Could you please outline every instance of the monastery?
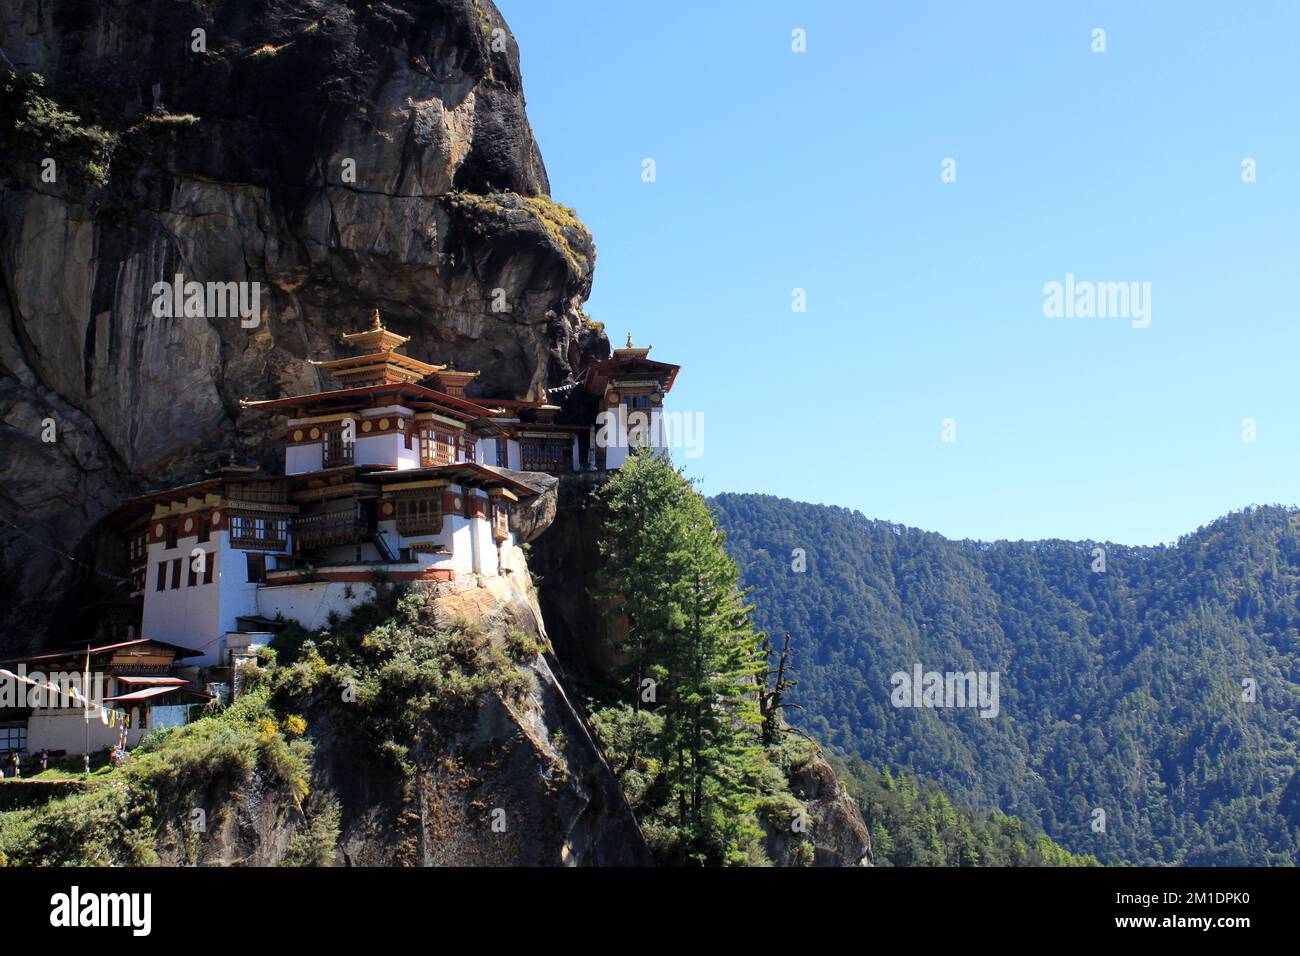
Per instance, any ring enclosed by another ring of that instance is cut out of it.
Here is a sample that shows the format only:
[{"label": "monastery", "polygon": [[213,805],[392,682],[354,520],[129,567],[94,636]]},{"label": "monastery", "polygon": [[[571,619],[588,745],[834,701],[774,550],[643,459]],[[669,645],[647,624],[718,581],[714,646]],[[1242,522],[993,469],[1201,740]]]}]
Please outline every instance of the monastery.
[{"label": "monastery", "polygon": [[[510,519],[516,506],[540,493],[527,474],[617,469],[638,442],[662,449],[656,437],[664,396],[671,389],[679,367],[648,359],[649,349],[628,345],[585,370],[578,383],[593,400],[599,418],[642,412],[646,425],[615,442],[598,440],[596,422],[558,425],[556,404],[476,395],[477,373],[426,363],[401,352],[408,339],[385,328],[376,309],[368,329],[342,336],[356,354],[311,364],[339,387],[291,398],[240,403],[283,422],[284,474],[271,474],[230,462],[195,482],[129,499],[109,518],[128,543],[130,590],[138,618],[118,622],[113,641],[56,655],[74,672],[79,654],[114,677],[104,707],[131,708],[132,743],[156,723],[151,708],[202,699],[211,668],[235,668],[270,640],[279,624],[291,620],[313,630],[373,597],[372,583],[385,582],[467,582],[526,570]],[[0,750],[82,752],[83,713],[67,707],[0,712]],[[0,663],[0,668],[39,668],[39,658]],[[97,735],[90,749],[107,746]]]}]

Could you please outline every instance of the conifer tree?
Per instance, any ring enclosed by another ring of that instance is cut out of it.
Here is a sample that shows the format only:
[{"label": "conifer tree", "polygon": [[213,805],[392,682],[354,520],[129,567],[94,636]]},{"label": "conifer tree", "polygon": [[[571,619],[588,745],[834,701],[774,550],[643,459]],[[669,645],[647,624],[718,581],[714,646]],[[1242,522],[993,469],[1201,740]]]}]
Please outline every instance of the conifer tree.
[{"label": "conifer tree", "polygon": [[642,756],[660,765],[661,805],[653,825],[664,827],[670,854],[708,864],[750,862],[760,833],[754,813],[763,756],[758,743],[758,676],[764,669],[759,637],[751,625],[736,566],[725,553],[723,535],[707,505],[665,456],[637,451],[598,492],[604,511],[600,592],[619,625],[627,629],[618,646],[626,661],[622,680],[636,707],[653,709],[663,726],[648,744],[655,752]]}]

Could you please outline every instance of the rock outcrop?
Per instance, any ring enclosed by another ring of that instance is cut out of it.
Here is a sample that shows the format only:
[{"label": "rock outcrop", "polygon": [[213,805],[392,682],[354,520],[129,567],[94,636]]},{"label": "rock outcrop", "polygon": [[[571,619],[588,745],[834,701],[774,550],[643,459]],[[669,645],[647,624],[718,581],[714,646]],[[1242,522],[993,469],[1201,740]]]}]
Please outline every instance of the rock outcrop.
[{"label": "rock outcrop", "polygon": [[604,685],[616,663],[612,647],[614,636],[603,608],[592,592],[599,563],[600,519],[590,497],[602,479],[599,473],[563,475],[553,492],[555,513],[546,533],[532,545],[533,566],[541,570],[538,585],[538,599],[548,625],[548,633],[569,678],[580,693]]},{"label": "rock outcrop", "polygon": [[804,804],[808,815],[807,830],[813,849],[813,860],[795,861],[795,847],[799,844],[788,830],[767,826],[766,849],[771,859],[779,866],[796,865],[798,861],[815,866],[846,867],[873,865],[870,835],[859,808],[831,767],[822,757],[818,756],[791,773],[789,778],[790,792]]},{"label": "rock outcrop", "polygon": [[[423,759],[422,787],[413,790],[386,767],[345,707],[327,697],[306,712],[316,746],[316,790],[336,795],[342,810],[338,862],[350,865],[586,865],[645,866],[652,862],[643,836],[611,770],[555,675],[544,650],[516,664],[528,688],[520,697],[488,693],[468,717],[440,729],[441,746]],[[546,647],[546,633],[529,583],[500,578],[483,580],[483,587],[442,587],[433,612],[438,619],[464,618],[480,625],[490,640],[502,645],[511,629]]]},{"label": "rock outcrop", "polygon": [[[192,480],[229,453],[274,467],[277,453],[265,417],[239,414],[239,400],[299,393],[322,385],[304,359],[328,359],[341,350],[336,337],[379,307],[389,327],[412,337],[409,354],[481,372],[484,393],[535,399],[570,380],[589,357],[609,354],[604,334],[582,312],[594,268],[595,246],[573,212],[550,200],[545,169],[525,114],[516,42],[490,0],[393,0],[366,6],[334,0],[151,0],[13,0],[0,8],[0,144],[6,155],[0,194],[0,573],[9,585],[0,596],[1,651],[16,651],[76,625],[59,609],[85,605],[114,588],[115,555],[102,549],[92,529],[121,498],[149,487]],[[256,317],[155,316],[153,287],[179,274],[187,281],[259,283]]]}]

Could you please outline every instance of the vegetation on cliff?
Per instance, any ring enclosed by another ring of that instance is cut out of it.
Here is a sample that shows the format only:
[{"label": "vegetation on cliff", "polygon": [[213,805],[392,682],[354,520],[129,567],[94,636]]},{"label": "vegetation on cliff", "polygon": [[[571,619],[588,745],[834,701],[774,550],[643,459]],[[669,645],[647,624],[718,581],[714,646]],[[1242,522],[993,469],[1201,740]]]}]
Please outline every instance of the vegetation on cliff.
[{"label": "vegetation on cliff", "polygon": [[812,862],[813,853],[804,804],[789,791],[789,773],[817,755],[816,746],[781,734],[764,746],[759,705],[760,676],[766,673],[762,636],[753,629],[735,565],[726,554],[723,536],[706,503],[664,456],[639,452],[596,492],[603,519],[602,564],[597,590],[611,610],[620,660],[617,692],[593,707],[592,722],[659,861],[666,864],[762,865],[770,862],[763,836],[772,828],[791,832],[796,861]]},{"label": "vegetation on cliff", "polygon": [[276,700],[284,709],[327,705],[339,712],[346,706],[350,721],[367,736],[374,753],[388,760],[408,784],[408,795],[419,783],[426,756],[446,746],[445,733],[473,712],[485,692],[517,697],[527,692],[526,680],[515,665],[533,646],[512,628],[503,647],[491,641],[479,623],[464,618],[440,619],[432,589],[382,587],[373,602],[313,633],[292,622],[278,634],[266,659],[275,662],[272,680]]},{"label": "vegetation on cliff", "polygon": [[0,813],[0,862],[19,864],[175,865],[180,864],[330,865],[342,853],[361,863],[435,865],[440,863],[533,865],[571,860],[631,864],[645,861],[644,843],[588,738],[577,739],[581,726],[562,698],[548,693],[542,641],[511,614],[531,614],[480,588],[447,595],[430,586],[380,586],[374,600],[315,632],[287,623],[254,665],[241,668],[238,701],[186,726],[151,734],[120,768],[98,771],[39,807]]},{"label": "vegetation on cliff", "polygon": [[[67,109],[45,91],[45,78],[40,73],[23,73],[0,66],[0,115],[6,118],[0,125],[0,147],[6,155],[36,164],[51,159],[65,167],[80,184],[98,188],[107,184],[111,158],[119,139],[118,135],[95,124],[85,122],[77,112]],[[60,166],[56,165],[53,171],[57,176]]]},{"label": "vegetation on cliff", "polygon": [[201,861],[201,846],[222,829],[237,809],[239,791],[248,790],[282,797],[298,819],[290,828],[298,831],[288,862],[321,863],[319,845],[332,842],[330,823],[337,813],[328,801],[310,801],[311,744],[299,735],[298,726],[271,708],[268,686],[255,682],[233,706],[187,725],[152,733],[121,767],[93,775],[87,789],[34,808],[0,813],[0,863],[15,865],[116,865],[193,864]]},{"label": "vegetation on cliff", "polygon": [[446,207],[478,237],[489,241],[531,225],[539,228],[551,246],[561,254],[573,278],[577,279],[590,274],[594,265],[595,249],[591,235],[572,208],[556,202],[547,195],[528,196],[506,191],[478,194],[454,189],[445,196]]},{"label": "vegetation on cliff", "polygon": [[649,860],[643,838],[588,733],[558,686],[542,654],[547,649],[525,581],[491,579],[477,587],[381,586],[372,602],[312,633],[290,623],[277,635],[268,654],[273,703],[280,712],[305,715],[320,749],[316,781],[336,794],[342,807],[338,852],[351,863],[362,865],[639,865]]},{"label": "vegetation on cliff", "polygon": [[[798,503],[768,496],[724,494],[712,501],[751,593],[759,626],[796,636],[798,724],[835,748],[877,767],[906,768],[978,808],[1014,814],[1071,850],[1111,863],[1220,865],[1300,863],[1300,548],[1295,511],[1270,506],[1229,515],[1167,547],[1128,547],[1090,542],[956,542],[838,508]],[[927,670],[1000,671],[1000,713],[988,720],[971,710],[898,708],[891,703],[891,675],[920,664]]]}]

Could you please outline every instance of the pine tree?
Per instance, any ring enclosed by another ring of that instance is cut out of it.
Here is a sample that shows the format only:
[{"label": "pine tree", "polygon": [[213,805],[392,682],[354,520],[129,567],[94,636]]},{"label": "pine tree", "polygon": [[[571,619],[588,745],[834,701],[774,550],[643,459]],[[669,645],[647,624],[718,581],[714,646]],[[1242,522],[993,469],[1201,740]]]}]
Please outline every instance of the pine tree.
[{"label": "pine tree", "polygon": [[604,509],[600,594],[625,633],[618,645],[626,660],[622,679],[636,706],[652,708],[664,720],[651,745],[655,752],[646,756],[661,765],[662,803],[650,827],[663,826],[669,854],[707,864],[751,862],[760,832],[754,813],[763,758],[758,742],[758,676],[765,667],[734,562],[726,554],[723,535],[706,503],[664,456],[639,451],[597,492]]}]

